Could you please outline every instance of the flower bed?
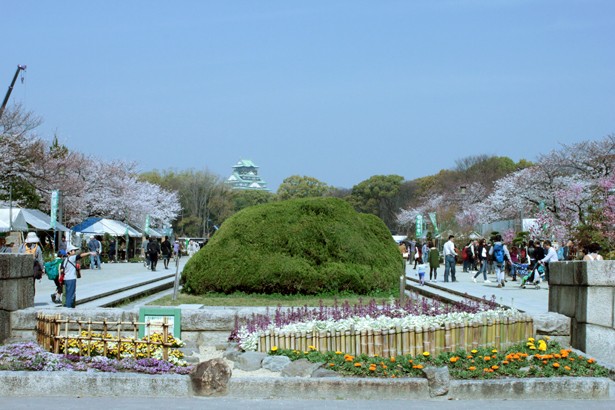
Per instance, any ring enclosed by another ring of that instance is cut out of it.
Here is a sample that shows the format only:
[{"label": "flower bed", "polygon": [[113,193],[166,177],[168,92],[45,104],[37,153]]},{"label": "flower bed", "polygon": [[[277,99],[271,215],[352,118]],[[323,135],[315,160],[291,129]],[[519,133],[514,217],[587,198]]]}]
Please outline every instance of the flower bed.
[{"label": "flower bed", "polygon": [[322,353],[316,350],[314,346],[310,346],[304,351],[279,349],[276,345],[270,349],[270,354],[287,356],[292,360],[305,359],[317,363],[324,363],[326,368],[347,376],[396,378],[405,377],[424,377],[422,369],[428,366],[439,367],[447,366],[453,379],[492,379],[510,377],[559,377],[563,376],[608,377],[609,371],[596,363],[594,359],[581,356],[568,349],[562,349],[557,343],[551,342],[547,338],[536,341],[530,337],[527,343],[516,345],[504,351],[488,347],[467,351],[443,352],[436,356],[426,352],[415,356],[407,355],[385,358],[377,356],[360,355],[356,356],[339,351]]},{"label": "flower bed", "polygon": [[177,365],[170,362],[154,358],[135,359],[131,357],[118,359],[112,359],[102,356],[82,356],[58,354],[47,352],[37,344],[32,342],[18,343],[0,346],[0,370],[13,371],[87,371],[110,372],[127,372],[151,374],[188,374],[194,367]]},{"label": "flower bed", "polygon": [[432,354],[438,354],[443,351],[450,351],[495,345],[502,349],[524,340],[533,333],[531,318],[515,310],[496,308],[493,301],[474,302],[469,301],[448,306],[437,301],[416,303],[410,301],[405,305],[383,302],[380,307],[373,300],[366,305],[361,304],[351,307],[346,303],[328,308],[322,306],[314,309],[308,308],[283,310],[279,307],[272,316],[259,314],[241,326],[237,323],[229,340],[237,341],[243,350],[255,350],[266,352],[274,345],[280,348],[304,350],[311,345],[321,352],[342,350],[353,355],[360,354],[377,355],[386,357],[428,351]]}]

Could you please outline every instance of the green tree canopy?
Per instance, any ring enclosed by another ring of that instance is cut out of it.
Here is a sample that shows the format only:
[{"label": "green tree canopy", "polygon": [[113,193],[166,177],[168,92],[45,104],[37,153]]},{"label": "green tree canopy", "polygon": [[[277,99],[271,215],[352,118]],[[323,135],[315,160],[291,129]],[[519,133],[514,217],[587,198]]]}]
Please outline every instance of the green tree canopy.
[{"label": "green tree canopy", "polygon": [[322,182],[315,178],[307,176],[302,176],[294,175],[285,179],[279,187],[277,193],[279,199],[283,200],[296,198],[320,197],[325,195],[329,192],[330,188],[326,183]]},{"label": "green tree canopy", "polygon": [[370,213],[380,217],[384,221],[387,226],[391,227],[395,225],[395,215],[400,206],[398,196],[404,177],[397,175],[376,175],[354,186],[349,199],[351,203],[358,212]]}]

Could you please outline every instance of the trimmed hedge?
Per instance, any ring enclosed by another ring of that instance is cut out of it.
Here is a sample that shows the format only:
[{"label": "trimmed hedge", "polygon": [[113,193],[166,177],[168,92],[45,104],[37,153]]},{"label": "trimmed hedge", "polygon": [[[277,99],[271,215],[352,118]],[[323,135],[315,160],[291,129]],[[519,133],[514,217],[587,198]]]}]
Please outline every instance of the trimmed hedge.
[{"label": "trimmed hedge", "polygon": [[250,207],[238,212],[226,221],[207,244],[187,262],[183,271],[184,292],[195,294],[214,292],[232,293],[239,290],[248,293],[313,294],[324,292],[350,291],[360,294],[395,288],[403,268],[403,262],[400,252],[385,224],[377,216],[358,213],[345,201],[335,198],[309,198],[284,201]]}]

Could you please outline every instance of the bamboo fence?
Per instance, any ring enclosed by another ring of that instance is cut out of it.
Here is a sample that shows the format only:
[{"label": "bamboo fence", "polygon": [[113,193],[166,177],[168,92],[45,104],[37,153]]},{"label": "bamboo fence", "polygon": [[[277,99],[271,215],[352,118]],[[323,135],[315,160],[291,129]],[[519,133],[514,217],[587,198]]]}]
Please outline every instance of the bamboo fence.
[{"label": "bamboo fence", "polygon": [[[169,359],[169,349],[173,346],[169,331],[170,324],[165,316],[161,324],[153,324],[148,321],[144,322],[132,321],[127,322],[103,320],[99,321],[64,318],[60,315],[47,315],[41,313],[37,314],[37,326],[36,331],[38,344],[48,351],[58,354],[62,352],[69,355],[69,348],[75,347],[79,350],[71,353],[80,356],[90,356],[94,350],[107,358],[111,350],[118,352],[129,350],[136,360],[140,354],[150,358],[156,350],[161,349],[164,361]],[[150,326],[162,327],[161,341],[146,339],[138,339],[139,326],[145,326],[145,335],[150,335]]]},{"label": "bamboo fence", "polygon": [[524,342],[533,335],[533,322],[531,317],[526,315],[515,318],[500,318],[460,323],[447,323],[442,327],[416,327],[412,329],[403,329],[399,327],[381,330],[363,330],[331,331],[321,332],[317,330],[310,333],[282,333],[274,330],[260,334],[257,351],[269,352],[274,345],[279,349],[288,349],[306,351],[312,348],[320,352],[337,351],[353,355],[366,354],[370,356],[390,357],[404,355],[416,356],[428,351],[432,355],[437,355],[442,352],[453,352],[460,349],[467,351],[482,347],[493,347],[499,349],[505,349],[513,345]]}]

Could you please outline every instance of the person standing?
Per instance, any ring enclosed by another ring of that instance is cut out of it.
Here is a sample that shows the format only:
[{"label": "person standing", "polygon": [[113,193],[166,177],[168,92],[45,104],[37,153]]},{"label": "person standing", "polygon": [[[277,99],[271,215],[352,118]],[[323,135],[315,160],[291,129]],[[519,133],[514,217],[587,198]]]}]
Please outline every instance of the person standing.
[{"label": "person standing", "polygon": [[12,248],[7,245],[6,240],[4,236],[0,236],[0,254],[8,254],[12,253]]},{"label": "person standing", "polygon": [[[423,244],[422,251],[422,260],[423,264],[427,264],[430,250],[430,244],[429,246],[427,242]],[[439,251],[438,253],[438,258],[439,256]]]},{"label": "person standing", "polygon": [[431,241],[428,243],[429,249],[428,255],[430,270],[430,282],[437,282],[437,269],[440,263],[440,254],[438,250]]},{"label": "person standing", "polygon": [[161,244],[161,251],[163,260],[164,268],[164,269],[168,269],[169,262],[171,255],[172,251],[172,247],[170,241],[169,241],[167,236],[165,236],[163,241]]},{"label": "person standing", "polygon": [[66,253],[67,245],[66,237],[65,234],[61,234],[60,240],[58,246],[58,251],[64,251],[64,253]]},{"label": "person standing", "polygon": [[67,256],[63,261],[60,268],[64,275],[65,297],[65,302],[64,306],[68,308],[75,308],[76,302],[76,286],[78,275],[78,261],[82,258],[88,255],[92,256],[96,252],[86,252],[79,254],[75,252],[79,249],[72,245],[67,245]]},{"label": "person standing", "polygon": [[147,249],[149,255],[149,259],[150,267],[151,271],[156,271],[157,262],[158,260],[158,256],[160,253],[160,246],[158,241],[154,238],[153,238],[149,241]]},{"label": "person standing", "polygon": [[510,263],[511,258],[508,250],[505,244],[503,244],[501,235],[497,234],[494,239],[495,240],[489,252],[493,259],[493,263],[495,267],[496,277],[497,283],[498,283],[497,287],[500,288],[505,286],[505,279],[504,266],[506,262]]},{"label": "person standing", "polygon": [[549,271],[550,273],[549,266],[550,262],[557,262],[558,260],[557,253],[549,240],[545,240],[544,245],[547,250],[547,254],[542,259],[538,260],[537,259],[538,263],[544,264],[545,268],[545,281],[549,283]]},{"label": "person standing", "polygon": [[147,269],[150,269],[150,263],[148,247],[149,243],[149,237],[147,234],[142,242],[142,246],[141,244],[144,260],[144,264]]},{"label": "person standing", "polygon": [[443,246],[443,250],[445,262],[444,282],[449,282],[449,273],[451,278],[451,282],[458,282],[456,279],[455,269],[456,261],[457,254],[455,250],[455,245],[453,241],[455,235],[449,235],[448,240]]},{"label": "person standing", "polygon": [[99,241],[95,237],[94,235],[91,235],[87,245],[90,257],[90,269],[97,269],[95,268],[101,269],[100,256],[100,249],[101,245]]},{"label": "person standing", "polygon": [[179,241],[180,240],[175,240],[173,247],[173,253],[174,257],[179,259],[181,256],[181,245]]},{"label": "person standing", "polygon": [[40,240],[35,232],[29,232],[23,244],[19,247],[18,252],[20,254],[27,254],[32,255],[34,259],[33,264],[33,277],[34,279],[33,283],[38,279],[40,280],[44,272],[44,263],[42,247],[40,245]]}]

